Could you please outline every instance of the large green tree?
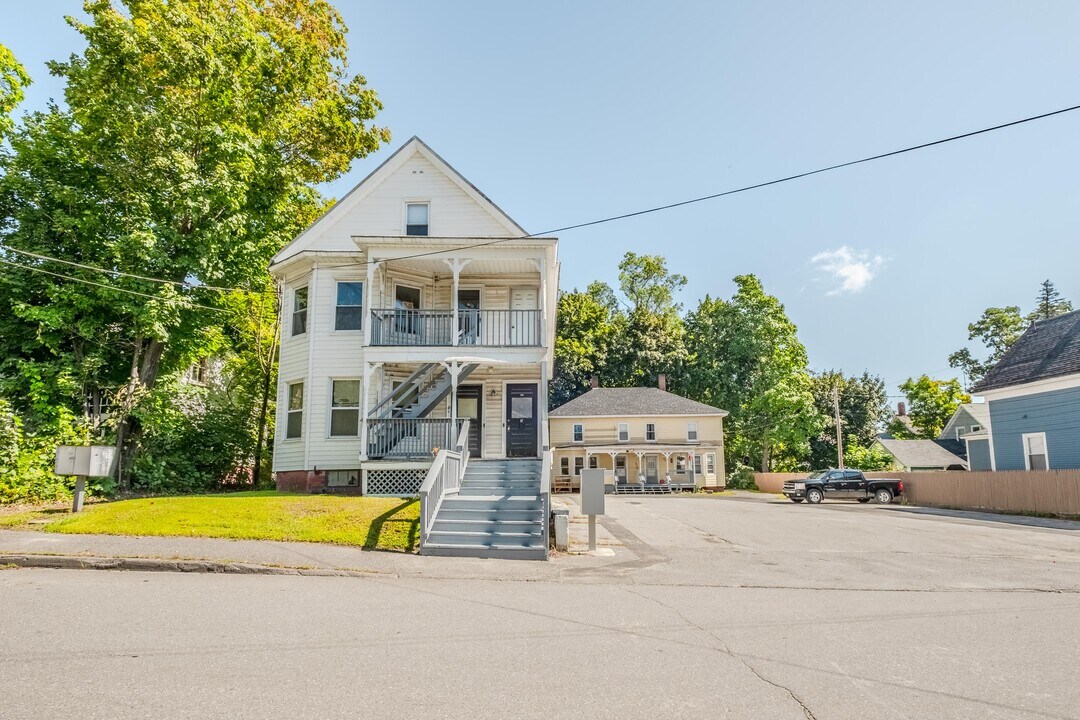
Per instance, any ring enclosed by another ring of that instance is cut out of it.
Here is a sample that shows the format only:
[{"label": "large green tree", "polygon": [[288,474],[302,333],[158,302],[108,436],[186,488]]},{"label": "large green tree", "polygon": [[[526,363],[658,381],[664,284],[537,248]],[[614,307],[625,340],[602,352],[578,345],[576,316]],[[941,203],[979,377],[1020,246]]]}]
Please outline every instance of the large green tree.
[{"label": "large green tree", "polygon": [[591,377],[604,374],[608,356],[623,320],[610,287],[600,282],[594,282],[584,291],[573,290],[561,293],[558,300],[557,329],[554,350],[554,370],[549,399],[552,408],[558,407],[588,390]]},{"label": "large green tree", "polygon": [[814,404],[806,350],[797,337],[797,330],[777,298],[766,293],[759,279],[752,275],[739,275],[734,280],[738,290],[729,301],[707,297],[686,317],[686,342],[689,358],[679,379],[682,387],[691,397],[729,411],[726,448],[730,467],[741,460],[766,472],[774,468],[795,469],[804,466],[809,454],[809,439],[820,430],[822,419]]},{"label": "large green tree", "polygon": [[960,404],[971,402],[971,396],[965,393],[958,379],[934,380],[925,374],[916,379],[910,378],[899,386],[907,399],[908,414],[918,437],[929,439],[936,439],[955,412]]},{"label": "large green tree", "polygon": [[[626,386],[647,386],[656,384],[659,374],[673,375],[686,359],[681,305],[676,301],[676,295],[687,283],[686,276],[669,271],[664,257],[657,255],[642,255],[627,251],[619,265],[619,288],[625,300],[626,311],[616,310],[613,319],[616,329],[616,338],[609,351],[602,379],[610,384]],[[603,295],[610,306],[616,294],[609,292]]]},{"label": "large green tree", "polygon": [[[66,105],[33,115],[12,138],[12,150],[4,156],[0,204],[3,242],[16,248],[174,282],[155,283],[73,269],[64,272],[148,296],[126,294],[17,270],[5,273],[3,300],[19,304],[9,346],[24,346],[8,362],[19,366],[13,376],[28,379],[42,361],[62,364],[39,374],[48,378],[69,376],[68,403],[78,405],[82,379],[75,359],[91,342],[108,343],[90,365],[100,368],[92,382],[121,383],[119,439],[127,457],[138,426],[129,416],[141,394],[152,390],[161,370],[176,370],[213,347],[231,318],[225,300],[205,285],[241,287],[260,294],[267,288],[266,266],[271,256],[323,207],[314,185],[339,177],[355,158],[363,157],[389,139],[389,132],[370,123],[381,106],[362,76],[349,74],[346,62],[346,29],[340,16],[326,0],[206,0],[195,2],[90,0],[84,4],[89,21],[67,20],[88,43],[83,53],[50,65],[51,72],[64,80]],[[62,270],[45,262],[43,269]]]},{"label": "large green tree", "polygon": [[860,376],[846,376],[841,371],[830,370],[811,376],[811,386],[816,408],[824,421],[819,433],[810,439],[810,463],[813,468],[833,467],[838,461],[836,442],[836,429],[833,390],[837,389],[845,455],[865,459],[871,457],[867,452],[890,416],[886,387],[883,379],[866,371]]},{"label": "large green tree", "polygon": [[10,116],[18,104],[23,100],[25,87],[30,84],[30,78],[24,67],[20,64],[12,52],[4,45],[0,43],[0,142],[10,130],[14,124]]},{"label": "large green tree", "polygon": [[968,325],[968,340],[980,340],[987,352],[985,359],[979,360],[969,348],[963,348],[951,354],[948,359],[950,367],[962,370],[966,376],[968,385],[973,386],[996,363],[1023,332],[1026,324],[1018,306],[1008,306],[1000,308],[993,307],[985,309],[978,321]]}]

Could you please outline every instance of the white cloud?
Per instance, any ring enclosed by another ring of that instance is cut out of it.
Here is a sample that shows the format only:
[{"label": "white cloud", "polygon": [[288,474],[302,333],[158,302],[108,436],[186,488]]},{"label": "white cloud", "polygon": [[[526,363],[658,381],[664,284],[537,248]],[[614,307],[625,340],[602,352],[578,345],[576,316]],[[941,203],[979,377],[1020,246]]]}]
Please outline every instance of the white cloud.
[{"label": "white cloud", "polygon": [[834,250],[825,250],[813,256],[810,261],[819,271],[827,275],[832,287],[826,294],[833,295],[844,293],[858,293],[867,287],[886,263],[886,258],[879,255],[872,255],[867,251],[858,251],[846,245]]}]

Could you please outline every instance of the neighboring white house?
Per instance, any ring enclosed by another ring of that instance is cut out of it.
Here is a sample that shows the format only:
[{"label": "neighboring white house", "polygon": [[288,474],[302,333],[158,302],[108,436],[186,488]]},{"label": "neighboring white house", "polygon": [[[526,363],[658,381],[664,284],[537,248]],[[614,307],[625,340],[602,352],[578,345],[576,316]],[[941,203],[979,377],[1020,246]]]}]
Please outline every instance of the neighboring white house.
[{"label": "neighboring white house", "polygon": [[505,213],[418,138],[412,138],[273,259],[270,270],[282,286],[283,307],[274,469],[279,489],[310,492],[327,490],[393,495],[416,494],[436,449],[451,447],[459,421],[470,418],[470,445],[473,458],[539,457],[543,449],[559,268],[556,237],[531,237]]}]

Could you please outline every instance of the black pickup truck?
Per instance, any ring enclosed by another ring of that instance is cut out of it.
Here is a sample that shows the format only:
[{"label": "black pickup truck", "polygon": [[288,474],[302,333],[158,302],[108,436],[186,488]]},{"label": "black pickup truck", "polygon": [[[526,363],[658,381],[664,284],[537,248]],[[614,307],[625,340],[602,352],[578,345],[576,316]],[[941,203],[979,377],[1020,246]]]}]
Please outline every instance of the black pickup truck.
[{"label": "black pickup truck", "polygon": [[873,499],[882,504],[888,504],[903,493],[903,481],[892,478],[866,478],[862,471],[847,469],[828,469],[812,473],[804,480],[786,481],[783,486],[783,494],[795,503],[800,503],[804,500],[812,504],[820,503],[825,499],[854,499],[861,503],[865,503]]}]

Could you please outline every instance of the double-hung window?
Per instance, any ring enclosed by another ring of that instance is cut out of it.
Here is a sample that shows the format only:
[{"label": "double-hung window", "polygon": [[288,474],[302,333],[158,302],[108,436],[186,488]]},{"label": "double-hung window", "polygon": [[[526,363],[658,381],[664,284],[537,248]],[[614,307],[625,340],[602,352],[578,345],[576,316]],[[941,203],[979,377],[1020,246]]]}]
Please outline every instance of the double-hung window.
[{"label": "double-hung window", "polygon": [[429,203],[406,203],[406,235],[411,236],[427,236],[429,233]]},{"label": "double-hung window", "polygon": [[695,422],[687,422],[687,442],[698,442],[698,424]]},{"label": "double-hung window", "polygon": [[588,464],[590,469],[599,469],[598,457],[594,455],[590,455]]},{"label": "double-hung window", "polygon": [[330,437],[357,437],[359,430],[360,385],[360,380],[333,380],[332,385],[332,394],[330,428]]},{"label": "double-hung window", "polygon": [[1049,466],[1045,432],[1023,434],[1022,438],[1025,452],[1025,465],[1028,470],[1047,470]]},{"label": "double-hung window", "polygon": [[560,464],[561,476],[569,476],[570,472],[569,471],[570,466],[569,461],[569,457],[563,456],[561,459]]},{"label": "double-hung window", "polygon": [[580,476],[583,468],[584,468],[584,458],[579,456],[574,458],[574,476]]},{"label": "double-hung window", "polygon": [[573,435],[572,435],[574,443],[583,443],[584,440],[583,435],[584,433],[583,428],[583,424],[578,423],[573,425],[572,431]]},{"label": "double-hung window", "polygon": [[291,334],[294,336],[306,333],[307,327],[308,287],[296,288],[293,293],[292,330]]},{"label": "double-hung window", "polygon": [[286,439],[293,439],[302,437],[303,421],[304,393],[304,386],[303,382],[289,384],[287,387],[287,408]]},{"label": "double-hung window", "polygon": [[656,423],[645,423],[645,440],[648,442],[656,442]]},{"label": "double-hung window", "polygon": [[617,434],[619,442],[629,442],[629,423],[617,423]]},{"label": "double-hung window", "polygon": [[698,475],[702,474],[702,458],[700,454],[695,454],[693,460],[693,467],[694,473]]},{"label": "double-hung window", "polygon": [[715,475],[715,454],[709,453],[705,455],[706,467],[705,469],[706,475]]},{"label": "double-hung window", "polygon": [[363,319],[363,283],[351,281],[347,282],[343,281],[337,283],[337,293],[335,323],[335,329],[339,331],[346,330],[361,330]]}]

